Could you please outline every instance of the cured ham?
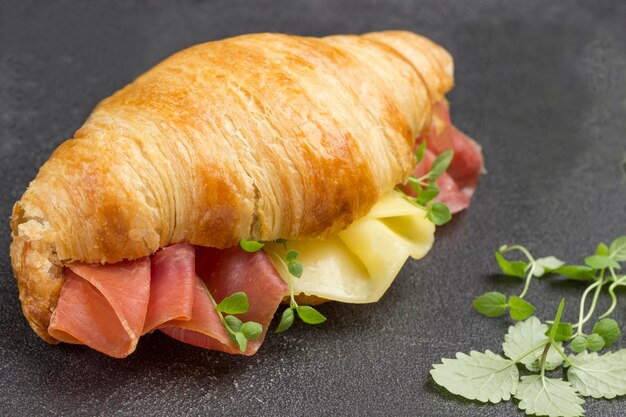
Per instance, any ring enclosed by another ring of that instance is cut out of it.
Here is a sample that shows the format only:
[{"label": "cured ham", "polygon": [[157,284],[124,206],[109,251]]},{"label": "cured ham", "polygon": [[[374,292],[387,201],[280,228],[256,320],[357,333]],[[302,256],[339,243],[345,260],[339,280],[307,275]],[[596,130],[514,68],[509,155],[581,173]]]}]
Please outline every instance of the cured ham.
[{"label": "cured ham", "polygon": [[133,352],[142,333],[150,295],[150,261],[148,257],[133,261],[128,261],[107,265],[74,264],[66,268],[65,279],[56,308],[51,318],[49,333],[61,342],[86,344],[94,349],[113,357],[122,358]]},{"label": "cured ham", "polygon": [[[237,316],[243,321],[256,321],[264,327],[261,337],[248,343],[245,355],[255,354],[262,343],[271,320],[278,306],[288,291],[288,287],[277,272],[268,255],[262,251],[248,253],[237,247],[222,250],[212,248],[196,247],[196,272],[202,281],[196,287],[196,298],[192,320],[185,322],[175,322],[171,328],[165,324],[161,330],[170,336],[189,344],[230,353],[241,354],[240,350],[232,342],[220,322],[205,292],[202,282],[218,303],[227,296],[242,290],[247,294],[250,306],[248,312]],[[197,301],[199,296],[203,300],[201,303]]]},{"label": "cured ham", "polygon": [[185,242],[164,248],[151,257],[108,265],[95,265],[75,264],[65,269],[65,281],[48,330],[51,335],[62,342],[87,345],[112,357],[123,358],[134,351],[141,334],[158,329],[178,340],[201,347],[236,354],[243,354],[229,337],[209,296],[208,290],[217,302],[233,293],[242,291],[247,294],[250,305],[248,312],[238,316],[244,321],[256,321],[263,326],[262,337],[248,343],[246,355],[253,355],[261,345],[268,326],[277,308],[288,289],[265,252],[248,253],[238,247],[223,250],[195,247]]},{"label": "cured ham", "polygon": [[[452,125],[447,102],[443,101],[433,106],[433,120],[429,130],[423,139],[426,143],[427,149],[423,159],[416,167],[413,175],[419,178],[428,172],[436,156],[449,149],[454,150],[454,157],[446,172],[436,181],[440,189],[440,193],[435,200],[446,204],[452,213],[457,213],[468,207],[472,196],[476,188],[480,175],[484,169],[482,153],[479,145],[469,137]],[[414,191],[409,185],[405,185],[401,188],[409,195],[416,196]]]}]

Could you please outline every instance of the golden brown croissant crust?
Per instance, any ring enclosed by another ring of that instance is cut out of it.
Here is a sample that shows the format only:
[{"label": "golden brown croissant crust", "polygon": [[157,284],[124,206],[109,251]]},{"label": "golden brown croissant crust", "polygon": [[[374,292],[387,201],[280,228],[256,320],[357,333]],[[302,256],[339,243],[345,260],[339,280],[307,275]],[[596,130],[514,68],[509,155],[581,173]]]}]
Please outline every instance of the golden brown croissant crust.
[{"label": "golden brown croissant crust", "polygon": [[312,38],[272,34],[251,34],[193,46],[172,56],[99,104],[74,137],[61,145],[46,162],[13,211],[11,256],[25,315],[37,334],[53,343],[46,330],[61,287],[63,264],[72,260],[95,263],[143,257],[176,241],[221,248],[236,245],[240,239],[264,240],[321,237],[335,233],[366,213],[382,194],[406,179],[414,164],[412,149],[415,138],[429,126],[432,106],[452,87],[452,59],[444,49],[419,35],[400,31]]}]

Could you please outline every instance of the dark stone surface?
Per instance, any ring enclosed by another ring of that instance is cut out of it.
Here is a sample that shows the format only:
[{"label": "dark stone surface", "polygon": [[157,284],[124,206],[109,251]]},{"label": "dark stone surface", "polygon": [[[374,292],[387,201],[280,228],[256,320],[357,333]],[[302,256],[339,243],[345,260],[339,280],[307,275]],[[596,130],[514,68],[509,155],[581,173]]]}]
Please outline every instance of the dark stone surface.
[{"label": "dark stone surface", "polygon": [[[460,351],[492,349],[498,351],[509,321],[483,319],[471,310],[470,301],[477,295],[493,288],[506,292],[519,292],[518,281],[494,278],[493,250],[503,243],[521,242],[538,254],[553,254],[571,261],[580,260],[600,242],[626,233],[626,187],[620,167],[626,148],[626,38],[623,25],[626,20],[626,2],[471,1],[459,2],[434,0],[423,2],[395,1],[284,1],[278,2],[54,1],[0,1],[0,413],[6,415],[367,415],[482,416],[516,415],[516,403],[484,405],[458,399],[435,385],[428,375],[431,364]],[[330,320],[318,329],[298,325],[285,335],[271,335],[258,355],[247,359],[189,347],[157,334],[143,338],[136,353],[125,360],[110,359],[83,347],[48,346],[36,337],[22,317],[8,254],[10,240],[8,223],[11,207],[55,147],[74,133],[95,104],[168,55],[191,44],[247,32],[274,31],[311,35],[366,31],[399,27],[422,33],[445,45],[455,57],[457,86],[451,95],[454,122],[483,145],[488,169],[470,209],[438,232],[438,241],[426,260],[408,263],[386,296],[374,306],[330,304],[320,307]],[[529,297],[544,320],[551,317],[562,294],[568,300],[565,318],[573,321],[582,287],[571,283],[539,281],[532,285]],[[588,416],[626,415],[626,401],[587,401]],[[615,317],[626,322],[626,311],[622,303]]]}]

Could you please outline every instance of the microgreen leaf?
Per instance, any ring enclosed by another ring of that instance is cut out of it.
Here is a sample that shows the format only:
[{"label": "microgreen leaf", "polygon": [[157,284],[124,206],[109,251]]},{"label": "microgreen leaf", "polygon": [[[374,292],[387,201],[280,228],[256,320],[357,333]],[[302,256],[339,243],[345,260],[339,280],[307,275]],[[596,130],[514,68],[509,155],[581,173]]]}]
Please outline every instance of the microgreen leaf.
[{"label": "microgreen leaf", "polygon": [[510,308],[510,316],[515,320],[524,320],[531,316],[535,312],[535,307],[531,304],[525,300],[519,297],[515,296],[511,296],[508,303]]},{"label": "microgreen leaf", "polygon": [[559,327],[561,317],[564,309],[565,304],[565,300],[566,299],[562,298],[556,312],[553,324],[549,330],[548,337],[551,341],[554,341]]},{"label": "microgreen leaf", "polygon": [[584,336],[579,335],[574,338],[571,342],[569,346],[569,348],[573,351],[578,353],[582,352],[586,349],[587,345],[586,337]]},{"label": "microgreen leaf", "polygon": [[242,249],[247,252],[256,252],[263,248],[264,244],[260,242],[256,241],[251,241],[243,240],[244,239],[240,240],[239,244]]},{"label": "microgreen leaf", "polygon": [[593,352],[596,352],[600,350],[605,346],[605,342],[604,340],[600,335],[593,333],[587,337],[586,345],[589,350]]},{"label": "microgreen leaf", "polygon": [[247,348],[247,340],[243,333],[239,332],[235,332],[234,334],[235,335],[230,338],[234,338],[235,343],[237,344],[241,352],[245,352]]},{"label": "microgreen leaf", "polygon": [[619,326],[617,322],[612,319],[607,318],[599,321],[595,324],[593,328],[592,333],[597,334],[602,337],[605,343],[605,347],[609,347],[617,340],[621,337],[621,331]]},{"label": "microgreen leaf", "polygon": [[216,307],[217,311],[222,313],[231,314],[239,314],[247,312],[249,307],[248,299],[247,295],[243,292],[238,292],[224,298]]},{"label": "microgreen leaf", "polygon": [[597,247],[594,254],[600,256],[609,256],[610,252],[608,247],[606,244],[602,243],[599,243]]},{"label": "microgreen leaf", "polygon": [[287,330],[292,326],[294,319],[294,312],[292,308],[287,308],[283,313],[281,317],[281,320],[275,332],[279,333],[283,332]]},{"label": "microgreen leaf", "polygon": [[263,330],[262,325],[256,322],[252,321],[248,321],[241,326],[240,331],[243,334],[247,340],[253,340],[258,339],[261,335]]},{"label": "microgreen leaf", "polygon": [[522,261],[508,261],[500,252],[496,252],[495,255],[497,261],[502,271],[505,275],[518,277],[523,278],[526,276],[526,269],[528,265]]},{"label": "microgreen leaf", "polygon": [[557,258],[553,256],[550,256],[546,257],[540,258],[536,260],[536,263],[540,265],[544,268],[546,272],[552,272],[556,270],[565,264],[565,262],[560,260]]},{"label": "microgreen leaf", "polygon": [[288,270],[290,274],[298,278],[302,276],[303,271],[303,267],[302,266],[299,262],[294,260],[288,263]]},{"label": "microgreen leaf", "polygon": [[[533,316],[526,320],[518,322],[514,326],[510,326],[507,333],[504,338],[504,342],[502,346],[505,355],[512,360],[517,360],[524,355],[533,349],[540,346],[529,354],[523,357],[519,362],[525,365],[528,370],[533,371],[540,371],[540,362],[543,350],[541,346],[549,342],[545,334],[548,326],[544,324],[536,317]],[[550,349],[547,354],[545,365],[547,370],[551,370],[556,368],[564,361],[555,349]],[[560,347],[561,343],[556,343]]]},{"label": "microgreen leaf", "polygon": [[292,249],[293,250],[288,250],[285,255],[285,260],[287,263],[292,262],[297,259],[297,258],[300,254],[300,252]]},{"label": "microgreen leaf", "polygon": [[535,414],[539,416],[560,417],[577,417],[583,415],[584,411],[581,405],[585,401],[578,396],[574,388],[567,382],[560,379],[548,378],[542,375],[530,375],[522,377],[514,397],[521,401],[517,406],[528,414]]},{"label": "microgreen leaf", "polygon": [[452,217],[451,213],[448,207],[444,203],[438,202],[434,202],[436,203],[431,204],[428,209],[427,214],[428,219],[434,224],[439,226],[444,224],[448,222]]},{"label": "microgreen leaf", "polygon": [[468,355],[461,353],[456,353],[456,359],[442,359],[442,363],[434,365],[430,372],[436,383],[444,387],[451,392],[471,400],[477,400],[483,402],[497,403],[503,400],[507,401],[516,390],[519,379],[519,372],[513,361],[506,359],[488,350],[483,353],[473,351]]},{"label": "microgreen leaf", "polygon": [[431,182],[423,189],[418,190],[417,199],[418,204],[425,206],[429,202],[438,196],[440,192],[439,186],[435,182]]},{"label": "microgreen leaf", "polygon": [[232,315],[227,315],[224,319],[228,326],[233,332],[239,332],[242,325],[242,321],[236,317]]},{"label": "microgreen leaf", "polygon": [[600,356],[596,353],[582,353],[575,356],[569,356],[572,363],[567,372],[568,379],[574,388],[583,396],[590,396],[594,398],[614,398],[620,395],[626,395],[626,348],[615,352],[609,352]]},{"label": "microgreen leaf", "polygon": [[298,315],[302,321],[308,324],[313,324],[313,325],[322,323],[322,322],[326,321],[326,317],[325,317],[311,306],[298,306],[297,311]]},{"label": "microgreen leaf", "polygon": [[594,269],[588,266],[584,265],[564,265],[554,270],[555,273],[566,277],[574,280],[585,281],[594,280]]},{"label": "microgreen leaf", "polygon": [[614,240],[611,244],[609,248],[609,256],[619,262],[623,262],[626,261],[626,236],[622,236]]},{"label": "microgreen leaf", "polygon": [[505,313],[508,306],[507,303],[506,296],[499,292],[487,292],[474,300],[472,304],[477,311],[482,314],[488,317],[496,317],[500,316]]},{"label": "microgreen leaf", "polygon": [[[554,335],[554,340],[559,341],[566,341],[572,338],[573,332],[573,326],[569,323],[564,323],[562,322],[558,324],[556,331]],[[552,330],[553,325],[551,325],[546,333],[547,336]]]},{"label": "microgreen leaf", "polygon": [[420,163],[423,159],[425,154],[426,146],[426,140],[422,140],[420,144],[418,146],[415,153],[416,163]]},{"label": "microgreen leaf", "polygon": [[538,278],[543,276],[546,272],[545,268],[541,265],[536,262],[531,265],[531,267],[530,274]]},{"label": "microgreen leaf", "polygon": [[595,269],[600,270],[611,267],[612,268],[619,269],[620,267],[619,263],[614,259],[608,256],[604,255],[593,255],[585,258],[585,264]]},{"label": "microgreen leaf", "polygon": [[448,150],[438,155],[431,165],[430,171],[428,174],[428,178],[433,181],[440,177],[444,174],[451,162],[454,156],[454,152],[452,150]]}]

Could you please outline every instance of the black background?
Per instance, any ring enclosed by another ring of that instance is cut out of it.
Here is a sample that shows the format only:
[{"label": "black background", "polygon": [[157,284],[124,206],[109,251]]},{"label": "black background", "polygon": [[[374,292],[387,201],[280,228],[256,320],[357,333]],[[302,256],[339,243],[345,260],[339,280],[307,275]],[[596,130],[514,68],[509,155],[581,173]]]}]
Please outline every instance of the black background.
[{"label": "black background", "polygon": [[[391,1],[172,2],[160,1],[0,1],[0,338],[0,405],[3,415],[149,415],[216,414],[488,416],[516,415],[516,403],[485,405],[460,399],[433,384],[428,372],[432,364],[459,351],[492,349],[497,352],[510,320],[482,318],[470,308],[472,298],[490,289],[517,294],[522,286],[517,280],[497,277],[493,251],[503,243],[522,243],[539,255],[552,254],[573,262],[592,252],[598,243],[626,233],[626,187],[620,167],[626,148],[626,2],[466,1],[435,1]],[[8,217],[12,206],[56,146],[73,135],[94,105],[173,52],[193,44],[248,32],[275,31],[306,35],[361,32],[394,28],[413,30],[442,43],[455,57],[457,86],[450,95],[454,123],[482,143],[488,168],[470,209],[439,231],[436,245],[426,260],[409,262],[383,299],[375,305],[324,304],[320,309],[330,320],[316,329],[300,325],[283,335],[270,335],[259,353],[252,358],[235,357],[186,346],[157,333],[143,338],[135,354],[124,360],[114,360],[83,347],[49,346],[37,338],[22,317],[10,265]],[[574,320],[583,286],[554,279],[534,282],[528,295],[543,320],[551,318],[562,294],[567,300],[565,319]],[[626,401],[587,401],[588,416],[626,415]],[[626,309],[622,303],[614,316],[626,323]],[[606,297],[601,299],[600,312],[608,305]]]}]

